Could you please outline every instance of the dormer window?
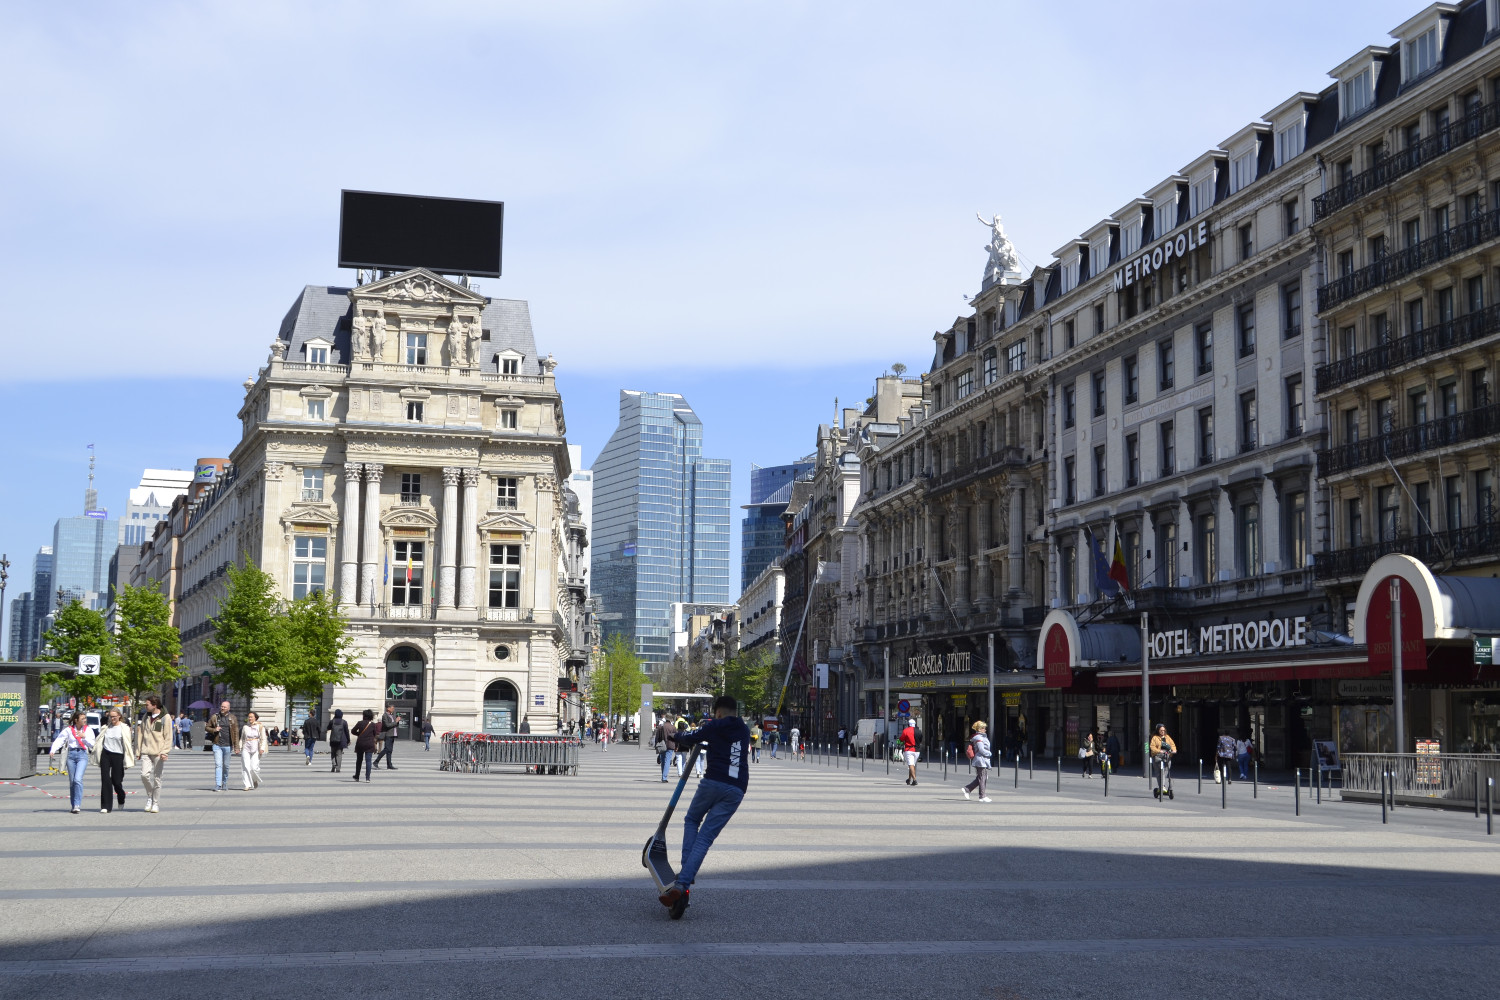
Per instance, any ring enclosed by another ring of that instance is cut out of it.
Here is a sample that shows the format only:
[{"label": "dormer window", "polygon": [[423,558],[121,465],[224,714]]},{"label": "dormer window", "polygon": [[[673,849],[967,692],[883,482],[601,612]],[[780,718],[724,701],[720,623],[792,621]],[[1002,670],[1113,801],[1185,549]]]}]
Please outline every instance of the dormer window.
[{"label": "dormer window", "polygon": [[1194,218],[1206,211],[1214,204],[1214,176],[1211,172],[1194,180],[1190,188],[1190,213]]},{"label": "dormer window", "polygon": [[1122,233],[1122,257],[1133,253],[1141,247],[1143,222],[1139,220],[1125,227]]},{"label": "dormer window", "polygon": [[1080,257],[1075,254],[1064,262],[1061,269],[1061,292],[1065,294],[1078,286],[1080,278]]},{"label": "dormer window", "polygon": [[330,351],[332,343],[321,338],[314,338],[307,341],[303,349],[307,364],[325,365],[330,363]]},{"label": "dormer window", "polygon": [[1438,37],[1438,26],[1435,25],[1403,46],[1403,56],[1404,82],[1409,82],[1421,77],[1435,68],[1439,60]]},{"label": "dormer window", "polygon": [[1257,165],[1257,157],[1254,147],[1232,159],[1231,164],[1231,180],[1230,193],[1234,193],[1250,185],[1256,179]]},{"label": "dormer window", "polygon": [[1299,155],[1304,150],[1304,122],[1300,119],[1292,124],[1281,129],[1276,132],[1276,165],[1279,167]]},{"label": "dormer window", "polygon": [[1177,215],[1176,198],[1175,194],[1164,201],[1157,204],[1154,208],[1154,223],[1153,232],[1154,238],[1160,238],[1173,230],[1176,226]]},{"label": "dormer window", "polygon": [[1352,118],[1368,109],[1373,101],[1372,70],[1368,68],[1341,83],[1340,92],[1342,118],[1346,120]]},{"label": "dormer window", "polygon": [[520,372],[520,366],[523,355],[513,350],[507,349],[497,353],[496,362],[499,373],[504,376],[518,376]]}]

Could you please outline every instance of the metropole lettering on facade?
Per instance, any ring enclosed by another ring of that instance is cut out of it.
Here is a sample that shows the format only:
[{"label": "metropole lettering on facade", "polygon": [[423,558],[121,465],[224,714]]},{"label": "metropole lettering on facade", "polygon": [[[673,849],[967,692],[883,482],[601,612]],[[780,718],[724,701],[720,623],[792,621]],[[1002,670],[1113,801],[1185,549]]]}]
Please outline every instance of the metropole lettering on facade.
[{"label": "metropole lettering on facade", "polygon": [[1196,648],[1192,640],[1192,630],[1188,628],[1155,632],[1150,636],[1151,656],[1160,659],[1215,653],[1242,652],[1303,646],[1308,644],[1308,619],[1304,616],[1199,626]]},{"label": "metropole lettering on facade", "polygon": [[1115,271],[1112,288],[1118,291],[1168,264],[1175,258],[1184,257],[1207,243],[1209,220],[1205,218],[1174,237],[1169,237],[1154,247],[1143,251]]}]

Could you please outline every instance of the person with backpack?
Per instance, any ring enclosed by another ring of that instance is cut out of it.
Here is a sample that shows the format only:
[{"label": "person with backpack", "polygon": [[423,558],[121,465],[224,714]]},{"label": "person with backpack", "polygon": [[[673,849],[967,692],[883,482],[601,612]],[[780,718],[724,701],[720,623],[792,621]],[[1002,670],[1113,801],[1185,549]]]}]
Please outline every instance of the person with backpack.
[{"label": "person with backpack", "polygon": [[910,786],[918,785],[916,778],[916,766],[919,759],[918,742],[918,735],[914,718],[908,717],[906,724],[900,734],[902,750],[902,758],[908,769],[908,775],[905,782]]},{"label": "person with backpack", "polygon": [[331,773],[336,773],[341,770],[342,756],[351,739],[349,726],[343,716],[342,709],[335,709],[328,730],[328,740],[332,762]]},{"label": "person with backpack", "polygon": [[1231,768],[1236,766],[1236,745],[1234,737],[1227,730],[1221,732],[1216,745],[1216,770],[1221,780],[1226,784],[1231,783]]},{"label": "person with backpack", "polygon": [[971,791],[978,790],[979,802],[988,803],[992,801],[986,794],[987,773],[991,766],[991,747],[987,732],[987,723],[977,720],[971,727],[974,733],[966,745],[965,752],[969,762],[975,771],[975,778],[962,789],[965,799],[969,800]]},{"label": "person with backpack", "polygon": [[376,723],[374,710],[365,709],[361,720],[355,724],[351,732],[355,739],[356,765],[353,780],[358,782],[361,766],[364,766],[366,783],[370,782],[373,762],[377,749],[377,740],[381,727]]}]

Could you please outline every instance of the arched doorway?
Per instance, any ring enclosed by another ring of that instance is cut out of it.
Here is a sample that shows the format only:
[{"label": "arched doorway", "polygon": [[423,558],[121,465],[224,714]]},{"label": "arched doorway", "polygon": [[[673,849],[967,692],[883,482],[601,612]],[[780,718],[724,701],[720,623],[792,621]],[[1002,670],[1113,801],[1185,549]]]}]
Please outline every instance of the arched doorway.
[{"label": "arched doorway", "polygon": [[413,725],[414,719],[419,719],[422,711],[423,680],[425,673],[425,658],[421,651],[412,646],[403,644],[395,647],[387,654],[385,683],[383,695],[386,702],[393,704],[405,732],[414,738],[419,735],[419,726]]},{"label": "arched doorway", "polygon": [[489,684],[484,693],[483,702],[483,731],[487,734],[508,734],[517,732],[517,715],[519,696],[515,687],[507,680],[496,680]]}]

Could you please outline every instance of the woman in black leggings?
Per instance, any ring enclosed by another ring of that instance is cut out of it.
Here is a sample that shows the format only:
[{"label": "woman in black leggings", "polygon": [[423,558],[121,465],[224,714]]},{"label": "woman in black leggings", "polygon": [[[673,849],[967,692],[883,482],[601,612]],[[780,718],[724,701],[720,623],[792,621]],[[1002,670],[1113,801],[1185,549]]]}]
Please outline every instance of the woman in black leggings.
[{"label": "woman in black leggings", "polygon": [[361,720],[350,730],[355,739],[356,763],[353,780],[359,782],[361,765],[364,769],[366,783],[370,781],[372,762],[377,750],[377,737],[379,729],[374,720],[374,710],[365,709]]},{"label": "woman in black leggings", "polygon": [[106,718],[106,724],[100,729],[96,743],[96,750],[101,777],[101,812],[111,812],[116,798],[120,807],[124,808],[126,797],[123,782],[124,773],[134,762],[131,731],[122,723],[119,709],[110,709]]}]

